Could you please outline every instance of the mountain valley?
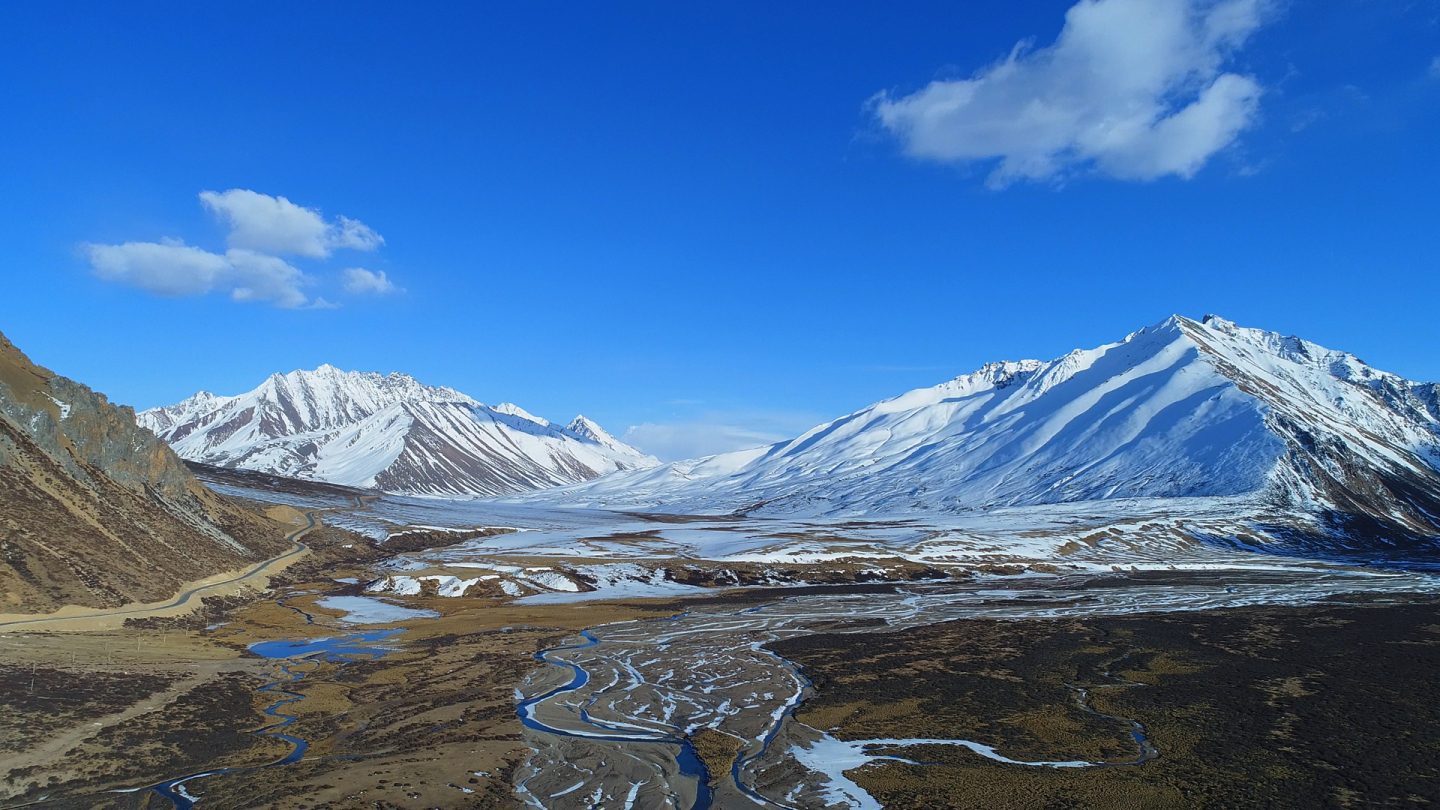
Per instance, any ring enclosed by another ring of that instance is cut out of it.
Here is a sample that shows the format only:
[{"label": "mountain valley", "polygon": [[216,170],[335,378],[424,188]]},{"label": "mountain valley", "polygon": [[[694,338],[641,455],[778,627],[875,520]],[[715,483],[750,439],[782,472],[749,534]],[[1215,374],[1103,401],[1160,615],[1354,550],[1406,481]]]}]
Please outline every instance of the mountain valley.
[{"label": "mountain valley", "polygon": [[[331,367],[277,376],[237,397],[200,395],[140,414],[174,452],[84,388],[29,366],[15,351],[5,367],[7,434],[24,438],[0,458],[47,488],[61,469],[200,526],[269,528],[259,558],[285,553],[284,530],[306,553],[266,581],[188,613],[135,613],[106,631],[0,621],[0,676],[15,698],[1,738],[24,746],[1,764],[0,807],[233,808],[1311,807],[1427,802],[1440,742],[1425,704],[1440,642],[1430,626],[1440,601],[1440,405],[1435,386],[1384,374],[1343,352],[1210,318],[1173,318],[1100,348],[1052,360],[996,363],[815,427],[796,439],[746,451],[661,465],[581,417],[565,427],[400,375],[342,372]],[[128,583],[95,557],[157,553],[113,529],[126,551],[87,535],[66,556]],[[124,514],[177,546],[174,530],[127,499]],[[14,591],[32,614],[47,614],[60,604]],[[57,518],[4,514],[27,531]],[[1364,656],[1334,656],[1331,638]],[[116,438],[102,453],[87,436]]]},{"label": "mountain valley", "polygon": [[592,482],[535,493],[531,501],[592,508],[754,516],[898,517],[913,514],[977,515],[1044,505],[1167,500],[1180,515],[1189,503],[1226,497],[1249,513],[1254,530],[1290,545],[1334,541],[1342,547],[1430,547],[1440,532],[1440,387],[1377,371],[1351,355],[1210,316],[1201,321],[1175,316],[1115,343],[1049,361],[998,362],[929,389],[919,389],[815,427],[794,440],[764,447],[608,476]]}]

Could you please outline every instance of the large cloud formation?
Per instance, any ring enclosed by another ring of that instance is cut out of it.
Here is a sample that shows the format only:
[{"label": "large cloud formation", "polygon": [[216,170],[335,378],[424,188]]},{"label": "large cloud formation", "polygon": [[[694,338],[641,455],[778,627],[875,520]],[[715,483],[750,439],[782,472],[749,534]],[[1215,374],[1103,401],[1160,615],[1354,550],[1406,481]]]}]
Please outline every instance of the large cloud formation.
[{"label": "large cloud formation", "polygon": [[[280,256],[296,255],[317,259],[328,258],[335,249],[374,250],[384,243],[383,237],[362,223],[342,216],[328,223],[317,210],[301,207],[282,197],[273,197],[248,190],[233,189],[223,192],[201,191],[201,203],[221,217],[229,226],[225,253],[213,253],[172,238],[154,242],[128,242],[116,245],[82,243],[81,250],[99,278],[168,297],[198,296],[217,291],[225,292],[236,302],[265,302],[281,308],[329,308],[335,306],[318,298],[312,302],[301,289],[314,280]],[[377,275],[357,268],[346,271],[348,287],[357,271],[375,279],[369,291],[384,292],[395,289],[382,272]]]},{"label": "large cloud formation", "polygon": [[1064,26],[1055,44],[1035,50],[1020,42],[1006,58],[965,79],[935,81],[913,94],[897,97],[882,92],[872,99],[873,113],[913,157],[951,163],[998,160],[986,182],[999,189],[1019,180],[1049,181],[1090,170],[1121,180],[1150,180],[1169,175],[1188,178],[1255,121],[1263,87],[1252,77],[1222,70],[1228,61],[1269,16],[1272,0],[1082,0],[1067,11]]}]

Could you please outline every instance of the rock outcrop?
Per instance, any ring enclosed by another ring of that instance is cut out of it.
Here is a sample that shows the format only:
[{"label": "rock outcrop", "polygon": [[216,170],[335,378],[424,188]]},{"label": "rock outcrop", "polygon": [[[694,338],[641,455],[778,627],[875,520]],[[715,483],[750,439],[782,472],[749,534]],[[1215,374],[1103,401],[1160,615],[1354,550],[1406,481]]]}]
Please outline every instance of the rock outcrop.
[{"label": "rock outcrop", "polygon": [[285,546],[282,529],[237,507],[201,484],[167,445],[136,423],[132,409],[110,403],[103,394],[37,366],[0,334],[0,613],[45,613],[65,605],[100,607],[161,600],[175,594],[184,583],[242,567],[278,554]]}]

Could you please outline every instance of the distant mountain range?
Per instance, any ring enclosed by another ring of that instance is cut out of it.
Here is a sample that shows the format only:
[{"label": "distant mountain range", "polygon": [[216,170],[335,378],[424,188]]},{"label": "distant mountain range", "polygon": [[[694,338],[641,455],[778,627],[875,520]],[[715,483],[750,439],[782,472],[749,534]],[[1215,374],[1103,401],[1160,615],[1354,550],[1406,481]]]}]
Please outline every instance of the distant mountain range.
[{"label": "distant mountain range", "polygon": [[0,613],[45,613],[63,605],[112,607],[131,602],[159,601],[174,595],[182,584],[243,567],[273,556],[287,547],[281,527],[242,510],[203,486],[164,443],[136,425],[132,409],[111,404],[103,394],[37,366],[0,334]]},{"label": "distant mountain range", "polygon": [[1440,389],[1375,370],[1352,355],[1208,315],[1202,322],[1175,316],[1104,347],[1076,351],[1053,361],[998,362],[931,388],[919,389],[815,427],[793,441],[611,476],[534,496],[542,501],[602,507],[703,513],[861,515],[900,514],[917,510],[964,512],[1002,507],[1117,499],[1243,496],[1256,507],[1314,515],[1328,532],[1434,537],[1440,527]]},{"label": "distant mountain range", "polygon": [[562,427],[530,414],[513,404],[487,406],[453,389],[423,385],[408,375],[346,372],[324,364],[316,370],[276,374],[248,393],[227,397],[201,392],[176,405],[141,412],[136,418],[187,459],[208,464],[408,494],[497,496],[586,481],[608,473],[656,467],[658,460],[622,443],[583,415]]}]

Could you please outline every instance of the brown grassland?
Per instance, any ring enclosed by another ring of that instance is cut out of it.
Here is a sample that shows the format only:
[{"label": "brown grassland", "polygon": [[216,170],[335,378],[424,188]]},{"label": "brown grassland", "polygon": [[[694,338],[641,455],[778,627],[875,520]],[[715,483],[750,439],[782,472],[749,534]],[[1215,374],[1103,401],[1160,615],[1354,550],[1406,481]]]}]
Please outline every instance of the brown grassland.
[{"label": "brown grassland", "polygon": [[819,692],[804,703],[797,719],[842,738],[962,738],[995,746],[1002,755],[1021,760],[1131,762],[1140,754],[1127,723],[1087,713],[1076,701],[1075,687],[1090,687],[1089,703],[1101,713],[1138,720],[1161,756],[1140,766],[1058,769],[998,763],[956,746],[915,747],[889,752],[924,764],[878,761],[850,772],[854,780],[889,808],[1334,808],[1431,806],[1440,794],[1440,603],[1260,608],[1081,620],[957,621],[894,633],[797,637],[770,646],[804,668]]}]

